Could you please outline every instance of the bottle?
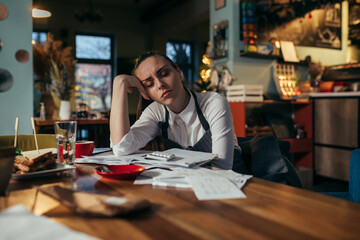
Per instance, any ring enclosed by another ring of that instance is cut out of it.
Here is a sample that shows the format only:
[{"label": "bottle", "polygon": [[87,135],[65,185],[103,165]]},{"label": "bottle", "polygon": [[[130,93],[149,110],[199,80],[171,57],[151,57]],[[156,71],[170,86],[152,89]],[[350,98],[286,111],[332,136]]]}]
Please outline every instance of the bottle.
[{"label": "bottle", "polygon": [[45,116],[45,107],[43,102],[40,102],[40,120],[45,120],[46,119]]}]

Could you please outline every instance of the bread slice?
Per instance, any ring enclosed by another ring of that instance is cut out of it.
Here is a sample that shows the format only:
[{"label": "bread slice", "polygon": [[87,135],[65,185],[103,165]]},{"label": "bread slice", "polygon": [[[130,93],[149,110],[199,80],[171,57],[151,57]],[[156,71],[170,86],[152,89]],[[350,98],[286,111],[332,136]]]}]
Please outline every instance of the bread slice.
[{"label": "bread slice", "polygon": [[47,152],[38,154],[34,152],[24,153],[22,155],[18,156],[16,156],[15,161],[15,163],[21,164],[29,166],[33,165],[38,162],[43,161],[46,159],[51,158],[52,158],[52,152],[50,151]]},{"label": "bread slice", "polygon": [[33,152],[31,153],[25,153],[21,156],[16,156],[14,164],[14,168],[13,172],[22,174],[23,173],[32,172],[36,171],[50,168],[56,165],[56,160],[53,155],[54,154],[50,151],[47,152],[39,154]]}]

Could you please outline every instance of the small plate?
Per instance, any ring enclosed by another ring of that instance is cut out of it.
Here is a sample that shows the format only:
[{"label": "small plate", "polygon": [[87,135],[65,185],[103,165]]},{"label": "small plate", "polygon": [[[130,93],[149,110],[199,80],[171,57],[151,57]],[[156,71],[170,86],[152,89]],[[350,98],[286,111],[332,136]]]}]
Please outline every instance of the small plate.
[{"label": "small plate", "polygon": [[60,163],[56,163],[56,167],[51,169],[41,170],[39,171],[22,174],[12,174],[12,179],[26,179],[30,178],[41,177],[58,173],[59,172],[68,170],[73,169],[75,169],[75,166],[68,165]]},{"label": "small plate", "polygon": [[136,165],[107,165],[107,168],[112,172],[104,172],[100,171],[99,167],[95,168],[94,171],[98,174],[105,178],[112,179],[132,179],[134,178],[145,170],[146,169],[142,166]]}]

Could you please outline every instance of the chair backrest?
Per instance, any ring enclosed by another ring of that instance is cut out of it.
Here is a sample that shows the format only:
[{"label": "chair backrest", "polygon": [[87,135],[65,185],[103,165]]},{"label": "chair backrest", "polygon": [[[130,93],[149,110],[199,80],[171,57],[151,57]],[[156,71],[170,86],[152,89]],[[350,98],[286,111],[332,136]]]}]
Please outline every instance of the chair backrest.
[{"label": "chair backrest", "polygon": [[[23,151],[27,151],[36,149],[36,145],[35,143],[34,136],[32,135],[18,135],[17,142],[17,148],[22,150]],[[56,148],[56,139],[54,134],[37,134],[37,138],[38,144],[39,149],[48,148]],[[13,134],[8,136],[0,136],[0,147],[9,147],[14,145],[14,138]]]},{"label": "chair backrest", "polygon": [[354,202],[360,203],[360,149],[357,149],[351,152],[350,168],[349,187],[349,192]]},{"label": "chair backrest", "polygon": [[[277,140],[278,142],[281,153],[286,157],[294,164],[290,155],[290,151],[291,143],[289,141],[283,140]],[[251,137],[237,137],[238,142],[239,146],[242,142],[248,141],[252,139]]]},{"label": "chair backrest", "polygon": [[[297,187],[302,188],[301,182],[295,170],[293,163],[288,160],[287,156],[289,156],[290,146],[290,142],[278,140],[273,134],[262,138],[256,136],[250,140],[247,138],[238,138],[238,143],[242,150],[242,153],[240,161],[244,162],[246,167],[247,173],[264,179]],[[241,165],[234,161],[233,170],[237,171],[236,167]]]}]

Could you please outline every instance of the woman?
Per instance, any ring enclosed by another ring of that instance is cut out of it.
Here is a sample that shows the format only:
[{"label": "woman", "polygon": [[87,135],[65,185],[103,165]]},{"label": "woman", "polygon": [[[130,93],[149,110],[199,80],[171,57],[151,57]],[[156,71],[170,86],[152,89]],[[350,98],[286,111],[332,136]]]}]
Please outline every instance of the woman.
[{"label": "woman", "polygon": [[[211,152],[218,155],[218,160],[212,162],[212,166],[222,169],[232,169],[234,154],[239,158],[240,150],[234,132],[231,112],[227,100],[216,92],[195,93],[183,86],[181,72],[178,66],[162,53],[151,51],[141,55],[136,63],[133,76],[127,75],[119,75],[114,80],[110,122],[111,144],[115,156],[130,154],[143,147],[161,131],[162,138],[166,149],[176,147],[205,152]],[[137,87],[143,98],[154,101],[143,112],[138,120],[130,127],[129,121],[127,92],[132,93],[132,87]]]}]

